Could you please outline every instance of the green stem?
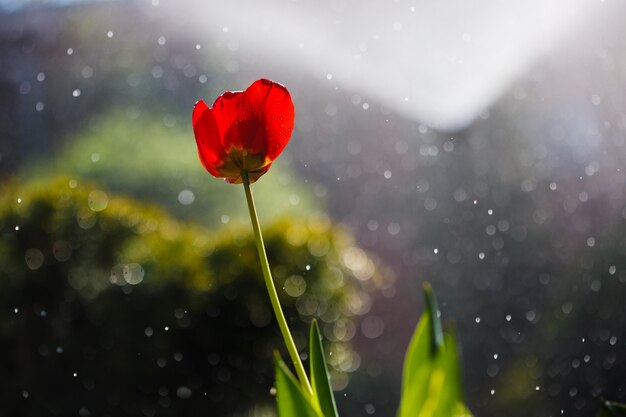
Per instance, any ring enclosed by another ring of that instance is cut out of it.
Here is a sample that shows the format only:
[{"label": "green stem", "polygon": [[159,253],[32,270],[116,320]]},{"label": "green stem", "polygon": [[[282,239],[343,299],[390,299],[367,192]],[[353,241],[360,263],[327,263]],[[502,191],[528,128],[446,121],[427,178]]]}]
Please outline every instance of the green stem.
[{"label": "green stem", "polygon": [[286,346],[301,384],[302,388],[307,394],[312,395],[312,389],[291,334],[281,307],[277,292],[273,281],[260,228],[257,214],[250,186],[248,171],[242,171],[243,183],[252,224],[257,248],[260,259],[261,267],[264,279],[273,309]]}]

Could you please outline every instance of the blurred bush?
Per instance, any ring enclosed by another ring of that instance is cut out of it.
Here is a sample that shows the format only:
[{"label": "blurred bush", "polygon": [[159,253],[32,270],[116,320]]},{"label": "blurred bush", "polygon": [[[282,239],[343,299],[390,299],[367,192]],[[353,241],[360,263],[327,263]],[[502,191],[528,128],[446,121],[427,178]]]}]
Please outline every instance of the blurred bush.
[{"label": "blurred bush", "polygon": [[[248,227],[229,226],[214,232],[192,223],[179,222],[154,206],[141,204],[77,179],[63,178],[51,181],[26,183],[14,181],[4,184],[0,196],[0,339],[3,353],[0,357],[0,401],[6,414],[16,416],[63,415],[191,415],[201,410],[208,415],[239,415],[260,404],[270,402],[269,390],[273,382],[272,349],[282,346],[263,285],[255,247]],[[306,348],[306,324],[313,317],[319,317],[333,355],[329,359],[334,371],[349,372],[359,367],[359,357],[349,346],[356,331],[355,318],[367,312],[372,302],[368,293],[392,285],[373,258],[356,246],[350,235],[330,223],[325,215],[313,214],[298,220],[285,218],[264,229],[268,253],[282,301],[300,347]],[[346,380],[338,374],[339,383]]]},{"label": "blurred bush", "polygon": [[[243,187],[231,185],[211,177],[200,164],[192,131],[190,118],[191,108],[185,119],[161,112],[129,108],[125,111],[117,110],[105,111],[74,136],[67,140],[65,146],[50,157],[32,160],[23,167],[20,174],[24,178],[44,179],[57,175],[70,175],[76,178],[95,180],[111,190],[159,203],[177,217],[197,221],[210,226],[216,226],[238,217],[247,218],[248,214],[243,195]],[[308,215],[320,208],[320,198],[326,194],[324,188],[303,183],[290,173],[290,158],[288,153],[284,153],[281,158],[255,187],[256,196],[261,218],[265,220],[287,214]]]}]

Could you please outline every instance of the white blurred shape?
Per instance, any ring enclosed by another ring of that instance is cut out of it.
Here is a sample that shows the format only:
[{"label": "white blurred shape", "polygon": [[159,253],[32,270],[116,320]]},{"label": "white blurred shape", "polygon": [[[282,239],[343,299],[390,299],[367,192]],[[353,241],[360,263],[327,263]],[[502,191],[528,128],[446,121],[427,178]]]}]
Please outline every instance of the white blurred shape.
[{"label": "white blurred shape", "polygon": [[608,7],[598,2],[570,0],[531,0],[522,2],[513,0],[429,0],[419,1],[335,0],[322,2],[310,0],[232,0],[228,1],[189,2],[189,6],[181,6],[179,2],[172,2],[169,13],[181,12],[205,33],[218,40],[236,39],[245,51],[247,61],[263,74],[272,74],[272,70],[278,67],[310,72],[320,79],[331,73],[334,84],[373,98],[406,116],[418,119],[439,129],[450,130],[464,127],[485,110],[541,55],[550,51],[563,35],[585,21],[585,17],[597,7]]}]

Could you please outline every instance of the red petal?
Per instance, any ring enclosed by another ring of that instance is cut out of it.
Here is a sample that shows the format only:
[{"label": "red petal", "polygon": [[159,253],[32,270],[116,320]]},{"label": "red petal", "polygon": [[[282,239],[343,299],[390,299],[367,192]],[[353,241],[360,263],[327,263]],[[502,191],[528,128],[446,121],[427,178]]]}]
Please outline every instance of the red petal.
[{"label": "red petal", "polygon": [[221,143],[224,150],[228,153],[234,148],[243,149],[242,136],[239,131],[239,122],[242,118],[240,107],[242,92],[225,92],[215,100],[212,108],[221,136]]},{"label": "red petal", "polygon": [[295,114],[293,102],[287,89],[282,85],[266,79],[256,80],[243,94],[242,103],[242,114],[256,121],[247,125],[245,148],[252,153],[264,153],[268,161],[273,161],[282,151],[287,144],[293,131]]},{"label": "red petal", "polygon": [[213,175],[217,177],[221,177],[219,168],[228,157],[221,144],[220,134],[214,113],[206,104],[203,100],[199,100],[195,106],[192,115],[192,123],[200,159],[204,167]]}]

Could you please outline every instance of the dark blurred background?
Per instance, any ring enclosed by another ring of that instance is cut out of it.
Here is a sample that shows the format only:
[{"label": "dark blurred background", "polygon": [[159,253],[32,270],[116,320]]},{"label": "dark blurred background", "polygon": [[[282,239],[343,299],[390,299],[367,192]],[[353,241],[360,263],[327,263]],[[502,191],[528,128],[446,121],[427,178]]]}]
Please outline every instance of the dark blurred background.
[{"label": "dark blurred background", "polygon": [[210,102],[224,90],[241,90],[261,76],[286,84],[296,106],[296,128],[287,150],[255,188],[274,274],[300,347],[306,349],[306,324],[320,316],[333,370],[333,382],[342,416],[395,416],[404,350],[422,309],[420,284],[430,280],[438,294],[444,319],[457,329],[462,348],[466,401],[476,416],[594,416],[600,397],[626,402],[626,38],[623,26],[626,4],[613,0],[592,2],[544,1],[322,1],[22,1],[0,0],[0,373],[0,414],[20,416],[182,415],[272,416],[272,349],[281,345],[261,283],[241,188],[212,179],[199,165],[189,119],[194,102],[202,97]]}]

